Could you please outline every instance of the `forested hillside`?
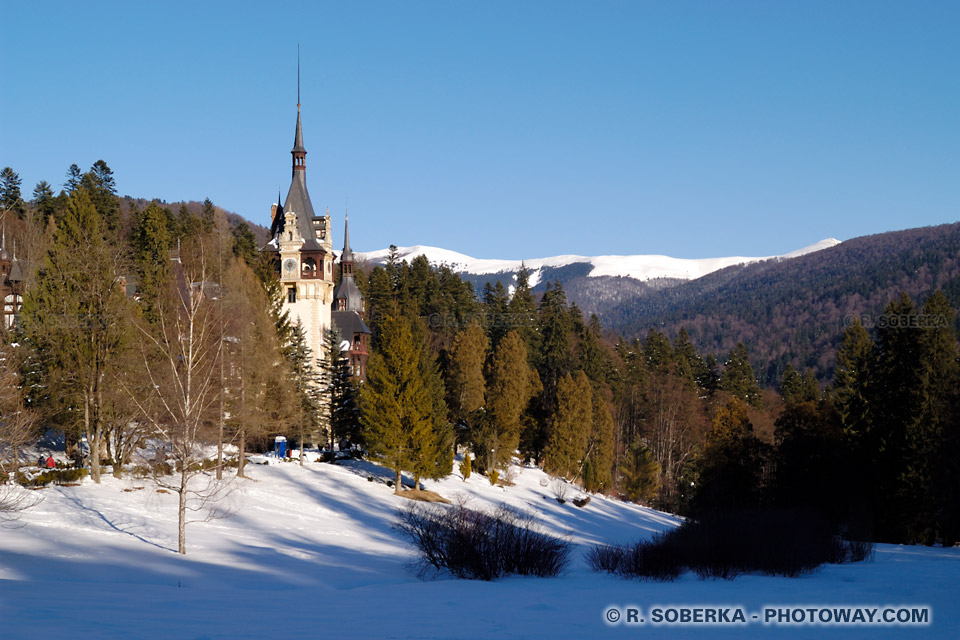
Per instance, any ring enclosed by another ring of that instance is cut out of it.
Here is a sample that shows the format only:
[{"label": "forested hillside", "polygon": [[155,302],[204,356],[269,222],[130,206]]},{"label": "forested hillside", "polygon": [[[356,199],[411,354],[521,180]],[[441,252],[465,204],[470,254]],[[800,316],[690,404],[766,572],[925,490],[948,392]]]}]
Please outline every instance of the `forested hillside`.
[{"label": "forested hillside", "polygon": [[674,336],[684,326],[699,350],[721,356],[741,341],[749,347],[752,362],[756,365],[762,383],[774,384],[788,363],[797,368],[811,367],[822,381],[831,378],[841,334],[855,317],[869,327],[879,322],[883,307],[903,291],[920,302],[940,288],[955,309],[960,301],[960,223],[854,238],[838,246],[789,260],[778,260],[728,268],[673,287],[660,289],[598,312],[606,327],[625,335],[644,335],[652,327]]}]

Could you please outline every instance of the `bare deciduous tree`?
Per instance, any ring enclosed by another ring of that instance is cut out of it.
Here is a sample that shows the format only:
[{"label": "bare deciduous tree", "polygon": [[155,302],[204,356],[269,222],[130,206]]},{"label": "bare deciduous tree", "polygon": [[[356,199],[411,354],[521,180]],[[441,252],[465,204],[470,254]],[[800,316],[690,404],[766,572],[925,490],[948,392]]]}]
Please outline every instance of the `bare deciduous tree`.
[{"label": "bare deciduous tree", "polygon": [[[178,495],[178,552],[186,554],[186,528],[188,512],[203,514],[197,520],[206,521],[221,514],[214,505],[229,493],[229,483],[219,480],[205,469],[204,447],[208,433],[217,422],[219,374],[219,360],[223,346],[220,336],[219,289],[210,280],[203,239],[199,239],[182,248],[180,261],[175,263],[166,291],[159,301],[157,321],[151,325],[144,323],[139,326],[141,357],[151,392],[145,395],[130,394],[145,424],[149,425],[152,437],[162,443],[163,455],[158,457],[154,479],[156,483]],[[167,459],[173,463],[173,476],[165,474]]]}]

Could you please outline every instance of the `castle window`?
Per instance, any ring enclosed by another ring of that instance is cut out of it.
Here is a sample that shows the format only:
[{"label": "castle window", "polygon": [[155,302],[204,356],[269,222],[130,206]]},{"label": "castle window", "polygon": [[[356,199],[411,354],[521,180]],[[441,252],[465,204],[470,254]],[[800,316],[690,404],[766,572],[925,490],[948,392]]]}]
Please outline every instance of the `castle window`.
[{"label": "castle window", "polygon": [[311,257],[306,259],[303,263],[302,267],[302,271],[304,276],[315,277],[317,274],[317,264],[315,259]]},{"label": "castle window", "polygon": [[297,299],[296,291],[296,287],[289,287],[287,293],[288,303],[295,303]]}]

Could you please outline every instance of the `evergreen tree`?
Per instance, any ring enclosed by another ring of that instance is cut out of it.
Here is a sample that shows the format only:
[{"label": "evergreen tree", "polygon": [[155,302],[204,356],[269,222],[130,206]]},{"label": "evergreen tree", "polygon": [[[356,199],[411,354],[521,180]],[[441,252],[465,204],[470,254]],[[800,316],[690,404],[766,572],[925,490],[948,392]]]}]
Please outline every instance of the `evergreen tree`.
[{"label": "evergreen tree", "polygon": [[607,401],[600,392],[594,392],[592,407],[593,408],[592,425],[586,461],[584,465],[583,480],[584,488],[591,492],[607,492],[613,487],[612,472],[615,456],[615,445],[614,424]]},{"label": "evergreen tree", "polygon": [[33,203],[35,210],[35,222],[41,229],[47,226],[50,219],[54,217],[56,210],[56,202],[55,195],[50,184],[44,180],[40,180],[35,187],[33,194]]},{"label": "evergreen tree", "polygon": [[553,417],[551,431],[544,455],[544,470],[553,475],[569,478],[579,476],[586,453],[592,428],[593,411],[592,404],[592,388],[589,380],[581,370],[576,377],[567,374],[559,381],[556,395],[557,407]]},{"label": "evergreen tree", "polygon": [[[258,263],[260,255],[256,245],[256,238],[246,222],[242,221],[231,228],[231,233],[233,240],[232,254],[244,260],[247,264],[252,266]],[[207,214],[205,210],[202,220],[202,226],[207,227],[206,218]],[[205,202],[209,203],[209,199]]]},{"label": "evergreen tree", "polygon": [[720,379],[720,388],[725,391],[755,407],[761,406],[762,400],[760,389],[744,343],[738,343],[736,347],[731,350]]},{"label": "evergreen tree", "polygon": [[64,189],[68,195],[72,195],[81,185],[83,175],[77,164],[71,164],[67,172],[67,178],[64,184]]},{"label": "evergreen tree", "polygon": [[81,176],[81,184],[89,193],[91,201],[103,221],[106,232],[115,232],[119,227],[120,220],[119,216],[120,212],[119,202],[116,196],[116,184],[112,171],[102,159],[96,161],[89,171]]},{"label": "evergreen tree", "polygon": [[85,435],[90,448],[91,476],[99,484],[101,452],[105,450],[106,418],[106,395],[120,388],[117,380],[124,350],[130,339],[129,309],[123,291],[116,283],[119,261],[119,248],[104,239],[101,219],[86,190],[80,187],[69,199],[69,206],[56,233],[35,287],[25,296],[21,319],[26,334],[42,355],[47,386],[57,388],[56,399],[62,404],[51,409],[58,412],[67,429],[76,429]]},{"label": "evergreen tree", "polygon": [[488,282],[483,286],[483,300],[487,316],[490,320],[487,329],[491,345],[495,347],[509,328],[504,320],[507,318],[509,295],[502,282],[498,280],[495,286]]},{"label": "evergreen tree", "polygon": [[621,468],[624,478],[623,486],[627,500],[650,503],[656,499],[660,490],[660,484],[661,468],[648,447],[638,440],[628,450],[624,463]]},{"label": "evergreen tree", "polygon": [[863,448],[869,430],[870,414],[870,403],[872,399],[872,378],[876,366],[875,361],[874,345],[867,331],[857,320],[845,332],[838,352],[834,376],[833,393],[841,424],[847,437],[856,448]]},{"label": "evergreen tree", "polygon": [[16,214],[18,218],[23,218],[25,211],[24,203],[21,192],[21,179],[17,173],[10,167],[4,167],[0,172],[0,210],[4,215],[9,212]]},{"label": "evergreen tree", "polygon": [[362,445],[359,408],[357,398],[358,390],[347,354],[341,351],[341,336],[339,332],[331,329],[326,333],[324,363],[327,394],[326,400],[329,404],[330,427],[333,441],[342,442],[347,441],[355,445]]},{"label": "evergreen tree", "polygon": [[483,369],[489,342],[478,322],[474,322],[455,336],[449,355],[447,382],[448,403],[453,419],[460,424],[467,425],[472,414],[482,408],[485,402],[485,383],[483,373]]},{"label": "evergreen tree", "polygon": [[519,335],[525,343],[530,365],[535,367],[537,355],[540,350],[540,335],[537,329],[537,307],[530,287],[530,271],[522,264],[516,275],[517,285],[508,305],[508,311],[510,315],[510,325]]},{"label": "evergreen tree", "polygon": [[661,332],[651,329],[648,333],[643,346],[643,351],[647,369],[652,372],[666,373],[671,371],[675,368],[674,361],[674,355],[672,347],[667,337]]},{"label": "evergreen tree", "polygon": [[539,380],[534,369],[529,368],[525,345],[518,332],[510,331],[502,339],[491,356],[487,378],[487,401],[484,419],[472,437],[473,449],[477,453],[478,459],[482,456],[487,458],[481,468],[489,469],[508,464],[518,447],[523,426],[522,417],[533,395],[539,391]]},{"label": "evergreen tree", "polygon": [[782,398],[788,406],[811,402],[815,402],[820,396],[820,389],[812,370],[808,369],[801,373],[788,364],[781,379],[780,392]]},{"label": "evergreen tree", "polygon": [[138,294],[146,319],[151,322],[156,320],[156,305],[161,291],[169,275],[170,265],[169,253],[171,244],[167,223],[167,215],[157,202],[153,200],[144,211],[137,214],[130,242],[138,283]]},{"label": "evergreen tree", "polygon": [[401,485],[401,473],[404,468],[408,469],[418,462],[414,448],[419,445],[415,438],[429,432],[433,426],[432,413],[434,407],[421,370],[421,345],[414,342],[414,336],[408,319],[391,315],[381,317],[381,332],[377,350],[370,356],[367,369],[367,379],[360,392],[361,423],[365,440],[372,454],[384,460],[395,471],[395,492],[399,494]]},{"label": "evergreen tree", "polygon": [[[290,338],[283,350],[287,363],[287,368],[291,375],[291,390],[294,396],[292,416],[300,450],[300,465],[303,466],[305,443],[308,438],[313,437],[316,444],[321,445],[320,433],[329,406],[329,389],[331,380],[331,368],[327,361],[328,357],[339,358],[339,335],[325,336],[324,346],[329,349],[331,340],[335,342],[336,354],[326,355],[318,372],[316,358],[309,346],[304,328],[299,320],[291,327]],[[331,433],[331,452],[333,438]],[[327,397],[321,397],[324,391]],[[334,332],[328,329],[328,334]]]},{"label": "evergreen tree", "polygon": [[754,436],[752,424],[748,417],[746,405],[737,397],[733,397],[724,404],[718,407],[714,416],[712,428],[708,435],[699,471],[699,483],[691,506],[695,513],[720,510],[730,510],[759,506],[764,486],[764,469],[768,452],[767,447]]}]

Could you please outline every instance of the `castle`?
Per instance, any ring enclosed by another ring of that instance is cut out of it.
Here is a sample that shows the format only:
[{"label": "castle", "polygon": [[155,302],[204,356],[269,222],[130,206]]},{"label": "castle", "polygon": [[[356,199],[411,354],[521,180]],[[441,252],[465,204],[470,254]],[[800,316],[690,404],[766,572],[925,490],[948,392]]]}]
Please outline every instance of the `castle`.
[{"label": "castle", "polygon": [[354,255],[350,248],[348,222],[345,218],[344,248],[340,260],[340,282],[334,288],[334,267],[335,255],[332,248],[331,220],[328,209],[323,217],[316,215],[307,189],[305,159],[307,152],[303,143],[301,112],[298,102],[294,145],[292,151],[292,176],[290,188],[283,205],[274,205],[271,212],[270,240],[262,250],[273,254],[273,261],[283,289],[283,310],[289,313],[290,322],[302,325],[310,350],[319,361],[325,354],[324,340],[327,330],[333,328],[340,332],[342,354],[349,359],[354,376],[362,380],[365,376],[370,330],[362,319],[364,300],[353,279]]}]

